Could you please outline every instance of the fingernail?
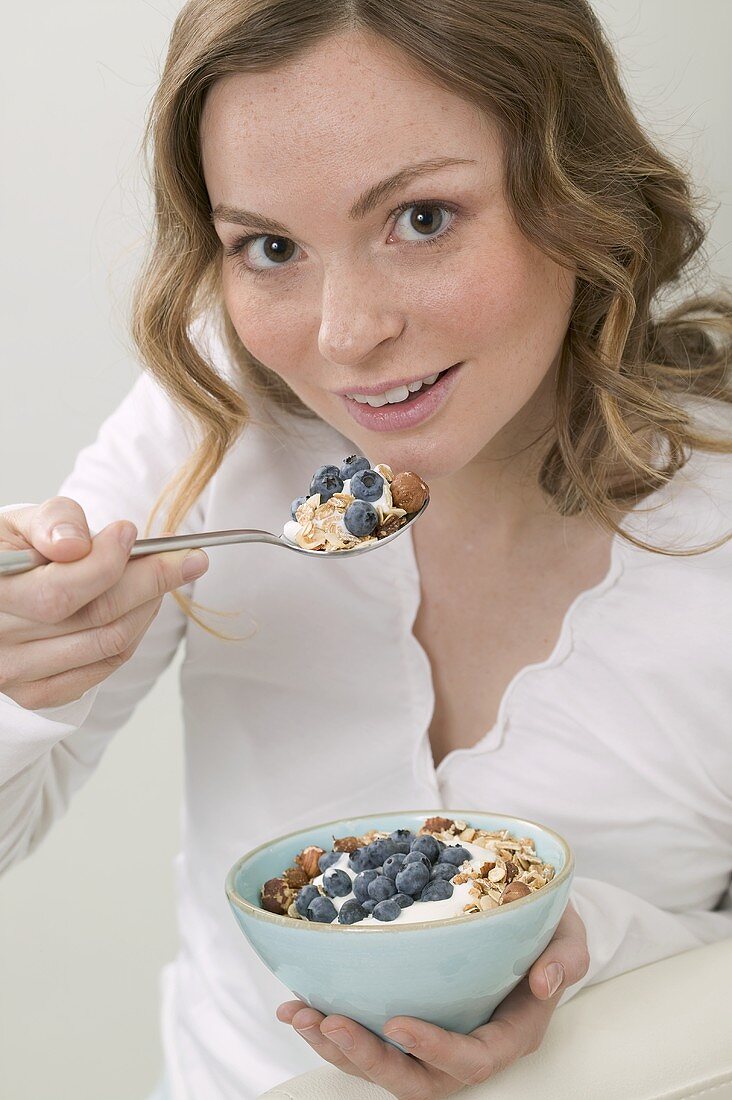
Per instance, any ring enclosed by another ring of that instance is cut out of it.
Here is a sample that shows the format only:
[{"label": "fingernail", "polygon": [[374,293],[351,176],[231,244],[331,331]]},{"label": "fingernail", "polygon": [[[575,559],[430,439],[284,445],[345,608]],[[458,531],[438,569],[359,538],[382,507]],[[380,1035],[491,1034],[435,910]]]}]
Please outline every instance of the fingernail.
[{"label": "fingernail", "polygon": [[323,1033],[341,1049],[347,1051],[353,1049],[354,1042],[350,1034],[344,1029],[339,1029]]},{"label": "fingernail", "polygon": [[209,560],[206,554],[200,550],[191,550],[184,560],[182,566],[182,576],[185,581],[191,581],[203,575],[206,571],[209,564]]},{"label": "fingernail", "polygon": [[416,1046],[417,1041],[411,1033],[397,1028],[386,1033],[388,1038],[397,1043],[406,1049],[410,1049]]},{"label": "fingernail", "polygon": [[548,989],[548,996],[550,997],[554,995],[561,985],[564,979],[565,974],[564,969],[560,963],[556,962],[549,963],[544,971]]},{"label": "fingernail", "polygon": [[120,528],[119,535],[119,542],[123,549],[129,554],[136,540],[137,534],[136,528],[132,524],[126,523]]},{"label": "fingernail", "polygon": [[67,539],[78,539],[86,541],[88,537],[83,530],[77,525],[70,523],[59,523],[51,531],[51,541],[54,543]]}]

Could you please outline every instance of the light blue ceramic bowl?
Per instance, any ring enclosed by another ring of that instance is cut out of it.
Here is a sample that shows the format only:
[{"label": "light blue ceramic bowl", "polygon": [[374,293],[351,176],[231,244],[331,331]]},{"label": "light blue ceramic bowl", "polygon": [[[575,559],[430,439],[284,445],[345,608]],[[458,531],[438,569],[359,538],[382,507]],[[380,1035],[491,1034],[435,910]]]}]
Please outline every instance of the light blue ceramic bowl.
[{"label": "light blue ceramic bowl", "polygon": [[[273,840],[241,857],[227,875],[226,892],[235,918],[261,960],[298,998],[325,1014],[337,1013],[352,1018],[380,1035],[385,1023],[395,1015],[411,1015],[464,1034],[483,1024],[525,974],[550,941],[567,903],[574,867],[574,858],[565,840],[549,828],[512,816],[443,809],[377,814],[325,823]],[[546,887],[502,908],[446,920],[392,926],[317,924],[273,914],[259,907],[259,890],[266,880],[279,876],[301,850],[312,843],[330,851],[334,836],[360,835],[374,827],[388,831],[400,828],[418,829],[429,816],[448,816],[490,831],[507,828],[513,835],[533,837],[539,858],[556,867],[556,875]]]}]

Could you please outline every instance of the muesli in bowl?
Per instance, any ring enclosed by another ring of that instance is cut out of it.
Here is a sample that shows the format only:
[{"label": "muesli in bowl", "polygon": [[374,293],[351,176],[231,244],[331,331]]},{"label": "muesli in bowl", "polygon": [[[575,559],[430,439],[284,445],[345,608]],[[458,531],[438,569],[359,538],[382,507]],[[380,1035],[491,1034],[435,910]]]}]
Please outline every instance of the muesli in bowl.
[{"label": "muesli in bowl", "polygon": [[334,837],[330,851],[311,844],[295,855],[292,865],[261,886],[261,904],[267,911],[319,923],[361,924],[416,923],[485,912],[516,901],[545,886],[554,878],[555,868],[538,857],[532,837],[516,837],[506,829],[492,831],[441,816],[428,817],[416,833],[410,829],[383,830],[373,829],[360,836]]},{"label": "muesli in bowl", "polygon": [[[247,940],[274,975],[302,1001],[326,1014],[344,1014],[381,1035],[386,1022],[395,1015],[415,1016],[454,1031],[468,1033],[488,1020],[496,1007],[518,983],[552,938],[568,900],[575,861],[566,842],[552,829],[524,819],[475,811],[428,810],[378,814],[327,822],[267,842],[240,858],[228,873],[226,889],[230,907]],[[342,869],[351,883],[349,894],[328,893],[322,883]],[[423,898],[426,888],[440,880],[452,886],[450,897]],[[366,912],[351,924],[337,918],[353,900]],[[385,920],[375,910],[382,901],[395,901],[400,893],[412,899],[387,907]],[[423,866],[425,871],[400,878],[405,865]],[[397,866],[392,894],[390,885],[372,886],[379,879],[388,878]],[[358,877],[368,872],[360,887],[361,903],[353,888]],[[378,852],[371,846],[390,839],[397,850],[383,844]],[[421,858],[406,859],[412,851],[425,856],[429,869]],[[357,869],[382,857],[383,862]],[[466,862],[461,847],[472,857]]]}]

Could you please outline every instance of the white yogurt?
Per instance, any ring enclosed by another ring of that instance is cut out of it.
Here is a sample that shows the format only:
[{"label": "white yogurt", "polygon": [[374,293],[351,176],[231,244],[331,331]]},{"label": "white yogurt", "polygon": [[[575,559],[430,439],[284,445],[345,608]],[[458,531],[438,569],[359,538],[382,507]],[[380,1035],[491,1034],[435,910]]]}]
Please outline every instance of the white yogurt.
[{"label": "white yogurt", "polygon": [[[423,902],[417,901],[402,910],[396,919],[388,922],[379,921],[370,914],[356,923],[360,926],[366,924],[386,928],[399,924],[408,924],[426,921],[435,921],[455,917],[462,914],[465,906],[475,900],[470,893],[471,882],[453,884],[453,893],[451,897],[443,900]],[[455,869],[455,876],[462,870],[477,870],[487,861],[496,861],[497,855],[494,847],[485,848],[466,842],[456,842],[456,846],[460,846],[470,853],[471,859]],[[348,866],[348,853],[344,853],[329,868],[345,870],[352,882],[358,873]],[[356,898],[351,891],[347,896],[329,898],[338,912],[346,901]],[[320,874],[312,880],[314,885],[322,885],[324,875]]]}]

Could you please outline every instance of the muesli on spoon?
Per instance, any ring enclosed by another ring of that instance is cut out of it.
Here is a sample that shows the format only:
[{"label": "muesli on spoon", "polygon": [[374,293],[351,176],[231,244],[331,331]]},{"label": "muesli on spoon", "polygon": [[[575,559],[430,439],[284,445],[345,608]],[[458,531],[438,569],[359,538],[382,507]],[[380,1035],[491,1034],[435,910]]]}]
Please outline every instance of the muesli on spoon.
[{"label": "muesli on spoon", "polygon": [[394,474],[389,466],[382,464],[371,465],[365,457],[353,455],[345,459],[341,466],[325,465],[316,470],[311,481],[308,495],[296,498],[291,505],[291,518],[284,526],[283,534],[286,539],[304,549],[329,552],[349,549],[371,543],[395,533],[423,506],[429,496],[428,487],[418,475],[407,471]]}]

